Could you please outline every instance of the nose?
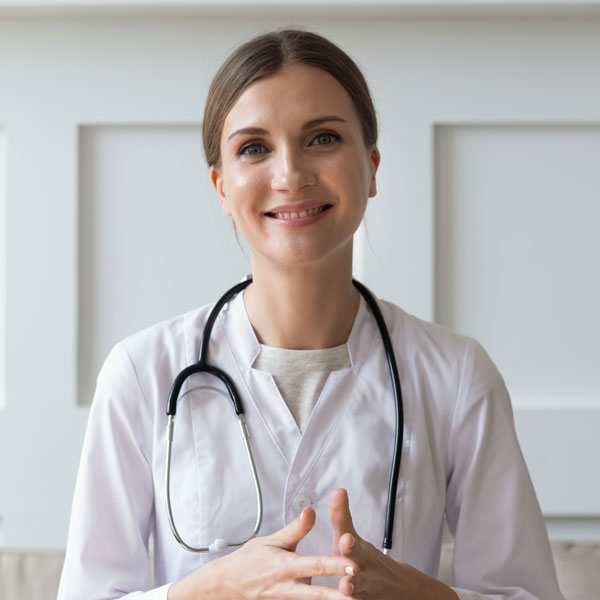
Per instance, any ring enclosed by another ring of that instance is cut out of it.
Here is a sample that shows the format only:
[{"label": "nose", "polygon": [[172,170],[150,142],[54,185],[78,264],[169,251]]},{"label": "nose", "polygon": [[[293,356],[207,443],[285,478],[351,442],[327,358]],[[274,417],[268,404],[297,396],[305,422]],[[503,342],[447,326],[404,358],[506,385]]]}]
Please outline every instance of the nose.
[{"label": "nose", "polygon": [[271,183],[272,189],[276,191],[294,193],[314,184],[316,180],[316,174],[309,158],[302,153],[301,149],[291,148],[285,148],[280,151],[273,162],[273,169]]}]

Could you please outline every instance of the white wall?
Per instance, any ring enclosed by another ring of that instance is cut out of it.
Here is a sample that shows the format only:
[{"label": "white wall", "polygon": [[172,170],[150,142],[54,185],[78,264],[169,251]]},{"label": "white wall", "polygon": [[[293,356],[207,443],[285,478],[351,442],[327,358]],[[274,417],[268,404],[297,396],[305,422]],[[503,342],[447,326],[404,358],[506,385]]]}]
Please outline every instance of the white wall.
[{"label": "white wall", "polygon": [[6,170],[6,154],[5,147],[6,143],[5,134],[0,126],[0,410],[5,408],[6,399],[5,376],[5,368],[6,364],[5,347],[6,338],[5,331],[5,307],[4,302],[6,297],[4,293],[5,277],[6,251],[6,219],[5,214]]},{"label": "white wall", "polygon": [[552,535],[600,538],[600,368],[600,354],[595,340],[600,332],[597,222],[600,191],[597,166],[600,133],[600,18],[595,11],[583,16],[467,13],[437,15],[431,5],[423,14],[393,9],[405,3],[391,3],[370,16],[368,4],[358,3],[347,17],[338,9],[316,16],[293,7],[227,17],[197,1],[193,11],[150,14],[131,8],[102,15],[92,10],[16,14],[8,2],[0,2],[0,208],[4,189],[4,247],[0,246],[0,307],[5,301],[4,357],[6,399],[0,410],[0,543],[63,547],[77,462],[95,375],[111,344],[136,329],[208,301],[249,269],[210,187],[201,154],[200,125],[207,86],[217,65],[236,44],[256,33],[288,24],[304,25],[330,36],[355,56],[368,77],[380,113],[382,162],[378,197],[373,200],[357,242],[357,275],[380,294],[422,317],[437,320],[481,339],[503,372],[513,395],[518,432]]}]

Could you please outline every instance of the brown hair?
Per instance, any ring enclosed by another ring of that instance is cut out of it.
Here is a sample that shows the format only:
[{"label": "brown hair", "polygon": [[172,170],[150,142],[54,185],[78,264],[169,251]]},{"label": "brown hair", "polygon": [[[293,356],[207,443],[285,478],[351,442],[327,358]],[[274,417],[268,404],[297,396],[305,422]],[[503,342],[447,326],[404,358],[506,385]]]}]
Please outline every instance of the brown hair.
[{"label": "brown hair", "polygon": [[299,30],[281,30],[258,36],[238,47],[223,64],[216,74],[209,89],[204,115],[203,128],[203,143],[206,158],[209,166],[219,165],[220,157],[220,140],[225,119],[231,108],[243,91],[251,84],[260,78],[274,74],[286,64],[304,64],[317,67],[329,73],[343,86],[350,96],[357,110],[361,123],[364,141],[368,147],[377,143],[377,119],[372,99],[365,78],[353,60],[340,48],[322,36],[311,32]]}]

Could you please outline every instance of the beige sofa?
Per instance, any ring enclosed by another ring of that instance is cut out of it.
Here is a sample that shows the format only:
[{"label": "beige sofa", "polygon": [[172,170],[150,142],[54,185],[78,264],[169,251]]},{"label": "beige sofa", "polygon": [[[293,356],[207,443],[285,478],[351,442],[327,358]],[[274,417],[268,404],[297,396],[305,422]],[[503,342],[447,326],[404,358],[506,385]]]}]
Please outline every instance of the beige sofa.
[{"label": "beige sofa", "polygon": [[[0,548],[0,600],[55,600],[63,558],[63,551]],[[553,541],[552,545],[560,586],[567,600],[600,600],[600,542],[568,541]],[[452,547],[450,543],[443,546],[439,578],[452,585],[451,570],[451,559]]]}]

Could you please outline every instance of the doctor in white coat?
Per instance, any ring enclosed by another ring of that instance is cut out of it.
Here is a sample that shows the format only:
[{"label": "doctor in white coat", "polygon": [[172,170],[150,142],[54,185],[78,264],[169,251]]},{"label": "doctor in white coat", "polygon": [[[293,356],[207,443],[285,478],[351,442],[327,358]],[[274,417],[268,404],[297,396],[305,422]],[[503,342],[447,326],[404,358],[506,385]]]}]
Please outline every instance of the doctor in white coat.
[{"label": "doctor in white coat", "polygon": [[[210,361],[229,373],[242,397],[264,499],[265,516],[258,536],[241,547],[201,554],[184,550],[171,534],[165,504],[165,403],[175,376],[196,361],[209,306],[149,328],[116,345],[102,368],[90,415],[77,482],[59,600],[135,598],[160,600],[285,598],[406,600],[495,598],[561,600],[543,519],[515,435],[510,402],[502,377],[478,342],[415,318],[390,303],[379,301],[395,349],[404,400],[404,428],[393,543],[389,557],[380,552],[395,426],[393,394],[385,354],[373,315],[352,284],[352,240],[370,197],[375,196],[378,161],[376,116],[364,78],[350,58],[331,42],[312,33],[287,30],[263,35],[238,48],[216,74],[207,99],[203,136],[212,181],[224,208],[250,246],[253,283],[221,310],[209,346]],[[212,380],[198,374],[187,381],[178,405],[171,478],[172,509],[179,530],[189,545],[206,546],[216,538],[243,539],[252,531],[257,509],[251,472],[232,407]],[[455,537],[453,589],[436,580],[444,520]],[[153,539],[155,588],[147,591],[149,539]]]}]

